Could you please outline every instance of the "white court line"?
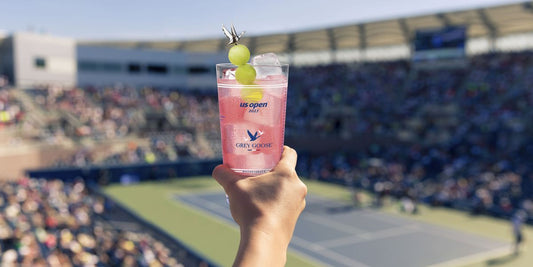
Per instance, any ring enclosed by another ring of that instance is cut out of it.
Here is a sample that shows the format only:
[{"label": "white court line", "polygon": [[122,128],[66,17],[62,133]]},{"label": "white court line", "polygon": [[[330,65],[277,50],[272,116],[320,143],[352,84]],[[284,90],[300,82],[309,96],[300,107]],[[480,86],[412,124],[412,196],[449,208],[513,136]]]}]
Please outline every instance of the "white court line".
[{"label": "white court line", "polygon": [[[442,226],[429,223],[421,223],[423,224],[416,223],[420,228],[421,231],[438,236],[453,240],[458,241],[462,243],[467,244],[486,249],[490,249],[492,251],[494,247],[491,242],[487,243],[476,239],[469,238],[472,237],[487,238],[472,233],[466,232],[462,232],[459,230],[452,229],[445,226]],[[367,216],[383,221],[393,223],[393,219],[389,216],[385,217],[380,217],[378,212],[370,210],[364,210],[368,213],[362,216]],[[409,220],[416,220],[414,218]]]},{"label": "white court line", "polygon": [[396,227],[386,229],[374,232],[369,232],[361,234],[361,236],[366,238],[370,240],[378,239],[395,236],[414,232],[420,229],[420,227],[416,224],[412,224],[414,225],[407,225]]},{"label": "white court line", "polygon": [[[199,202],[200,206],[203,207],[207,207],[207,209],[211,209],[211,210],[220,212],[221,213],[225,213],[229,212],[229,207],[224,206],[213,202],[211,201],[205,200],[195,196],[189,196],[190,199],[194,199],[195,202]],[[221,201],[224,201],[222,198]]]},{"label": "white court line", "polygon": [[[334,261],[346,265],[344,266],[357,267],[370,267],[365,264],[352,259],[345,256],[322,247],[322,246],[312,243],[297,237],[293,236],[292,240],[294,244],[312,250],[312,251]],[[329,266],[331,265],[326,265]]]},{"label": "white court line", "polygon": [[[385,212],[379,211],[373,210],[375,209],[367,208],[365,207],[358,210],[358,215],[372,218],[373,219],[384,222],[394,225],[400,226],[408,224],[413,222],[409,222],[409,220],[414,220],[411,218],[404,218],[395,214],[390,214]],[[318,201],[328,201],[326,198],[314,196],[315,199],[318,199]]]},{"label": "white court line", "polygon": [[420,228],[416,225],[408,225],[406,226],[396,227],[378,231],[353,235],[352,236],[340,238],[317,242],[321,246],[324,248],[329,248],[336,247],[344,245],[349,245],[376,240],[397,236],[403,235],[419,231]]},{"label": "white court line", "polygon": [[[330,250],[316,243],[312,243],[293,235],[292,243],[301,247],[309,249],[322,256],[339,263],[345,264],[346,266],[357,267],[369,267],[369,266],[350,258]],[[327,219],[322,218],[319,216],[311,214],[306,214],[306,218],[317,223],[330,227],[333,225],[351,233],[355,233],[366,239],[371,239],[373,234],[366,231]],[[208,209],[215,210],[221,212],[227,212],[228,208],[219,204],[208,201],[192,195],[191,198],[198,202],[202,206]],[[293,248],[293,249],[323,266],[327,266],[329,265],[298,249]],[[387,229],[383,231],[375,232],[374,235],[379,235],[379,232],[386,232],[391,229]]]},{"label": "white court line", "polygon": [[368,231],[355,227],[341,223],[336,222],[336,221],[325,218],[321,216],[316,215],[308,213],[304,213],[306,214],[302,214],[301,219],[307,219],[318,224],[342,231],[353,234],[359,234],[368,232]]},{"label": "white court line", "polygon": [[[200,207],[192,203],[186,202],[182,199],[179,198],[183,195],[173,195],[178,197],[173,200],[181,202],[184,206],[185,207],[192,212],[198,214],[203,217],[210,218],[208,219],[212,220],[217,223],[230,227],[234,229],[235,225],[234,221],[232,219],[231,221],[227,219],[218,213],[212,210],[208,209],[203,209]],[[191,194],[184,194],[183,196],[189,197],[193,198],[198,199]],[[215,215],[218,219],[214,219]]]},{"label": "white court line", "polygon": [[[346,232],[353,233],[350,237],[329,240],[313,243],[293,235],[292,243],[300,247],[305,248],[333,261],[349,266],[360,267],[369,267],[367,265],[332,251],[327,248],[343,245],[353,244],[410,233],[419,230],[432,234],[444,237],[480,247],[489,248],[489,244],[482,243],[465,237],[450,229],[443,228],[444,231],[439,231],[439,226],[414,224],[386,229],[372,233],[364,230],[315,215],[307,213],[303,216],[316,223]],[[509,252],[509,247],[502,247],[490,250],[454,259],[431,265],[431,267],[439,267],[460,266],[504,255]],[[224,213],[228,213],[228,207],[199,198],[195,196],[190,196],[202,206],[208,209]],[[365,210],[364,216],[368,216],[386,222],[393,223],[393,220],[388,218],[381,218],[379,212]],[[321,261],[299,249],[292,248],[295,252],[315,261],[322,266],[331,266]]]},{"label": "white court line", "polygon": [[471,264],[476,263],[490,259],[500,257],[506,255],[510,253],[510,247],[502,247],[495,249],[474,254],[442,262],[438,263],[428,266],[429,267],[444,267],[465,266]]},{"label": "white court line", "polygon": [[[337,253],[329,250],[321,246],[307,241],[296,236],[292,236],[292,243],[301,247],[307,248],[329,259],[339,263],[345,264],[346,266],[361,267],[369,267],[369,266]],[[227,212],[229,210],[224,206],[208,201],[195,196],[191,196],[192,199],[199,202],[199,204],[209,209],[214,210]],[[293,248],[292,249],[306,257],[318,263],[322,266],[331,266],[299,249]],[[331,221],[328,220],[320,220],[322,218],[318,218],[321,224],[326,222],[331,225]],[[311,214],[311,217],[317,217],[317,216]],[[346,225],[342,224],[342,227],[346,228]],[[313,220],[318,219],[315,218]]]},{"label": "white court line", "polygon": [[472,239],[470,237],[476,237],[487,239],[489,238],[482,237],[474,234],[468,233],[462,233],[457,230],[447,229],[442,228],[437,226],[429,225],[424,225],[426,226],[421,228],[421,231],[431,234],[443,237],[449,239],[461,242],[462,243],[467,244],[486,249],[492,249],[494,248],[491,241],[490,243]]},{"label": "white court line", "polygon": [[[195,200],[193,201],[198,201],[202,206],[207,207],[208,211],[210,208],[212,212],[216,210],[220,212],[223,211],[224,213],[229,211],[229,209],[225,206],[220,204],[214,203],[211,201],[205,200],[195,196],[190,195],[187,197],[189,197]],[[296,253],[303,257],[315,262],[322,266],[331,266],[314,257],[300,250],[294,248],[290,248]],[[306,241],[305,240],[297,241],[296,242],[297,237],[295,236],[294,235],[291,243],[293,243],[297,244],[298,242],[303,243],[308,247],[314,246],[314,244]],[[359,266],[363,267],[363,265],[353,265],[355,266]],[[216,215],[221,216],[220,214],[216,214]],[[236,225],[232,225],[233,227]]]}]

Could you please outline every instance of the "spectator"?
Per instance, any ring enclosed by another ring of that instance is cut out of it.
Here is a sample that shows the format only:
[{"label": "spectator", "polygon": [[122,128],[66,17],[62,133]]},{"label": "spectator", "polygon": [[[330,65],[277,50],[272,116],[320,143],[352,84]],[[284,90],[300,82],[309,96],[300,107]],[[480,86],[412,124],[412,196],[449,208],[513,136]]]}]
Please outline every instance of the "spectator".
[{"label": "spectator", "polygon": [[0,248],[3,264],[19,264],[25,266],[80,266],[84,265],[101,266],[151,266],[155,265],[164,266],[182,266],[171,254],[170,250],[166,246],[144,233],[126,232],[115,229],[104,219],[106,213],[102,199],[90,195],[84,183],[79,180],[72,184],[56,180],[21,179],[17,182],[0,182]]}]

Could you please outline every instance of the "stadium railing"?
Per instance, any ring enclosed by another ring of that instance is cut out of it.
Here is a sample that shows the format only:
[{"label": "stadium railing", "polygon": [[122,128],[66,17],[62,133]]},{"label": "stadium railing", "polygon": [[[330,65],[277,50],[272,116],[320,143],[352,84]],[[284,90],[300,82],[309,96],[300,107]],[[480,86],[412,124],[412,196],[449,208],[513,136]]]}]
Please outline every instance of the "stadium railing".
[{"label": "stadium railing", "polygon": [[72,181],[81,178],[88,183],[106,184],[113,183],[133,183],[142,181],[161,180],[171,178],[206,175],[211,175],[212,170],[221,163],[221,159],[201,160],[192,159],[190,160],[183,160],[171,162],[164,162],[149,164],[138,164],[112,165],[98,165],[86,167],[50,168],[25,170],[28,177],[49,178],[60,179],[64,181]]}]

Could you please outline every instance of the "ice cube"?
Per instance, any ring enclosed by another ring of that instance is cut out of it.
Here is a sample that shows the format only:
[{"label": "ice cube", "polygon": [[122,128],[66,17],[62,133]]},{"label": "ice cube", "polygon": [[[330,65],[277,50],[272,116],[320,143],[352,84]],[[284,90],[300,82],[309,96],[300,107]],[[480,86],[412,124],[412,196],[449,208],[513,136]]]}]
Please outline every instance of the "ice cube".
[{"label": "ice cube", "polygon": [[243,169],[271,169],[276,165],[280,158],[280,154],[272,153],[252,153],[242,157],[240,160],[239,165],[243,166]]},{"label": "ice cube", "polygon": [[287,91],[287,78],[283,75],[271,75],[264,79],[257,81],[257,84],[266,88],[265,91],[267,93],[284,99],[286,97]]},{"label": "ice cube", "polygon": [[[264,169],[268,170],[273,168],[279,160],[281,154],[278,155],[274,154],[267,154],[261,152],[257,153],[250,152],[244,155],[234,155],[224,161],[225,164],[232,168],[240,170],[245,169],[260,170]],[[256,173],[252,175],[259,175]]]},{"label": "ice cube", "polygon": [[264,79],[269,76],[278,75],[282,74],[281,64],[276,54],[272,53],[261,54],[253,57],[251,63],[254,67],[256,71],[256,79]]},{"label": "ice cube", "polygon": [[261,153],[250,153],[241,159],[240,165],[241,163],[243,167],[245,169],[261,169],[265,167],[265,154]]},{"label": "ice cube", "polygon": [[236,69],[225,69],[223,75],[224,73],[223,78],[224,79],[234,80],[236,79],[235,77],[235,73]]},{"label": "ice cube", "polygon": [[272,53],[264,53],[266,54],[261,54],[253,57],[251,61],[251,64],[254,65],[274,65],[281,66],[281,64],[276,54]]},{"label": "ice cube", "polygon": [[279,160],[279,155],[272,154],[268,154],[260,152],[261,153],[250,153],[246,155],[240,155],[235,158],[234,166],[227,164],[234,168],[243,169],[261,170],[264,169],[268,170],[272,168],[276,165]]}]

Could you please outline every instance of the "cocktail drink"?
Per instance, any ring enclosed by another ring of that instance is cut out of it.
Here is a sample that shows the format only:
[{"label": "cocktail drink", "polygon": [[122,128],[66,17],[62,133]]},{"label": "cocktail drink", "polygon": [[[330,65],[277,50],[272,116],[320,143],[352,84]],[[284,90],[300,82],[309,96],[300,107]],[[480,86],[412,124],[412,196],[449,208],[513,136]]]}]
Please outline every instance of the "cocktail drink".
[{"label": "cocktail drink", "polygon": [[[223,163],[235,171],[244,175],[253,176],[268,172],[279,162],[283,148],[288,78],[288,65],[276,64],[254,64],[254,59],[251,64],[243,65],[252,67],[257,74],[254,80],[243,85],[237,77],[239,69],[243,67],[228,63],[216,65],[217,79]],[[259,58],[267,58],[273,56],[267,54],[266,57],[259,56]]]},{"label": "cocktail drink", "polygon": [[244,32],[238,35],[234,27],[229,32],[223,25],[222,30],[229,39],[228,45],[232,45],[227,57],[231,63],[217,64],[216,69],[223,159],[223,163],[234,171],[249,176],[259,175],[269,171],[277,164],[280,159],[283,147],[288,77],[288,64],[281,65],[275,54],[271,53],[259,55],[253,58],[249,65],[250,52],[246,46],[238,43]]}]

